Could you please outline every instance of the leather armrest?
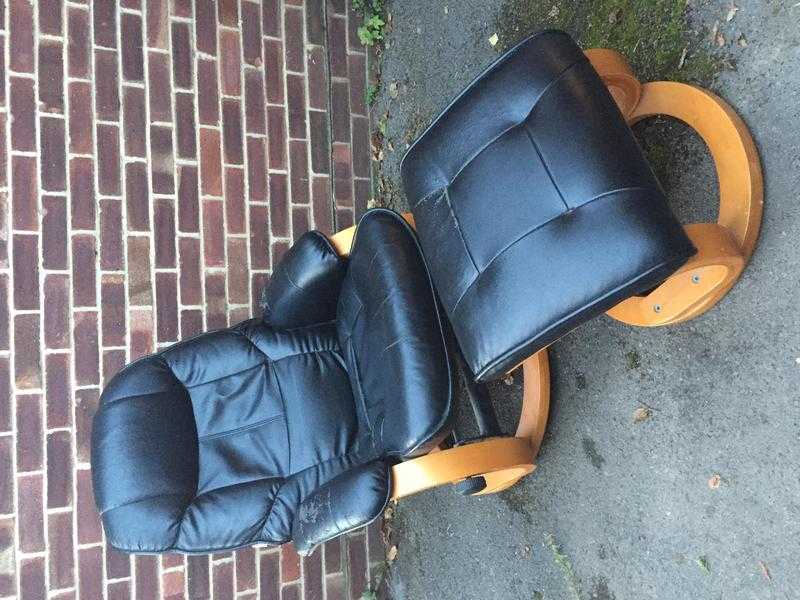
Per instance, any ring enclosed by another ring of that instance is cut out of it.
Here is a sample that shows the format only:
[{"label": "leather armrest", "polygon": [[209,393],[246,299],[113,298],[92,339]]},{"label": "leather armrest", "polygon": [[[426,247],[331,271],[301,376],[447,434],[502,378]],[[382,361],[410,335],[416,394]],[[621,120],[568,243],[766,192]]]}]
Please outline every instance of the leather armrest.
[{"label": "leather armrest", "polygon": [[335,319],[340,287],[346,271],[346,260],[339,256],[327,238],[319,231],[310,231],[301,236],[289,250],[276,268],[262,295],[263,318],[268,324],[285,329],[301,327],[329,321]]},{"label": "leather armrest", "polygon": [[309,555],[317,545],[349,531],[368,524],[382,514],[388,502],[391,488],[390,479],[390,466],[386,461],[377,460],[354,468],[338,476],[316,490],[301,503],[293,523],[292,537],[298,553],[302,555]]}]

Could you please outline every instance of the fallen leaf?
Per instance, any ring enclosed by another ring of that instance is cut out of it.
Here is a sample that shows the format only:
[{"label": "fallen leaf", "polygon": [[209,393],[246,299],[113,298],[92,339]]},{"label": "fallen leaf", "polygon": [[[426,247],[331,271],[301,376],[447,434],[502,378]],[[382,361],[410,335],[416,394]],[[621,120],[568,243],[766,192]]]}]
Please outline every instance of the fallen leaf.
[{"label": "fallen leaf", "polygon": [[771,573],[770,572],[765,562],[763,561],[758,561],[758,564],[761,570],[762,574],[767,581],[772,581]]},{"label": "fallen leaf", "polygon": [[734,3],[735,2],[731,2],[730,7],[726,16],[726,21],[729,22],[734,18],[739,9]]},{"label": "fallen leaf", "polygon": [[724,36],[721,32],[717,32],[716,36],[715,37],[715,43],[718,47],[722,47],[726,45],[726,40]]},{"label": "fallen leaf", "polygon": [[720,487],[722,480],[721,476],[718,474],[714,474],[708,481],[708,485],[710,489],[717,489]]},{"label": "fallen leaf", "polygon": [[649,408],[645,407],[639,407],[634,411],[633,416],[633,423],[637,424],[641,423],[647,420],[652,416],[652,412]]},{"label": "fallen leaf", "polygon": [[496,46],[499,40],[499,37],[497,33],[494,33],[493,35],[489,37],[489,42],[492,47]]},{"label": "fallen leaf", "polygon": [[389,94],[391,98],[397,98],[399,94],[399,88],[398,83],[395,81],[389,85]]},{"label": "fallen leaf", "polygon": [[616,8],[609,13],[608,18],[608,22],[609,24],[614,25],[618,23],[621,10],[620,8]]},{"label": "fallen leaf", "polygon": [[448,14],[449,13],[449,9],[448,6],[444,6],[444,14]]},{"label": "fallen leaf", "polygon": [[681,69],[685,64],[688,52],[688,46],[687,46],[683,49],[678,65],[678,69]]},{"label": "fallen leaf", "polygon": [[503,383],[507,386],[512,386],[514,383],[514,379],[513,375],[509,373],[503,379]]},{"label": "fallen leaf", "polygon": [[558,17],[560,10],[558,5],[553,5],[548,15],[549,19],[554,19]]},{"label": "fallen leaf", "polygon": [[396,559],[398,553],[398,549],[396,545],[392,545],[392,546],[388,548],[386,554],[386,558],[387,562],[391,563],[392,562]]},{"label": "fallen leaf", "polygon": [[374,208],[378,206],[378,202],[375,198],[371,198],[367,203],[367,208],[370,209]]},{"label": "fallen leaf", "polygon": [[748,45],[747,39],[743,33],[738,39],[738,45],[743,48],[746,48]]},{"label": "fallen leaf", "polygon": [[720,24],[718,20],[716,20],[711,30],[710,34],[710,38],[712,41],[715,40],[718,33]]}]

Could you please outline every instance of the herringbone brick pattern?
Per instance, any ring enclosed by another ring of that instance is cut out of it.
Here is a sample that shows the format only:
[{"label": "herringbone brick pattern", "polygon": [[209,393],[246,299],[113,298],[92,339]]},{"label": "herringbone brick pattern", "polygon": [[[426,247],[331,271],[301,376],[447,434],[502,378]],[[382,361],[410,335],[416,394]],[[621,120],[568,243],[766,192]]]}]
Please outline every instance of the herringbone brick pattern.
[{"label": "herringbone brick pattern", "polygon": [[248,549],[212,556],[126,556],[107,547],[92,500],[89,442],[91,420],[103,384],[127,362],[202,330],[226,326],[254,314],[257,295],[277,261],[298,235],[313,226],[327,232],[351,224],[370,194],[369,122],[364,99],[367,57],[354,35],[358,20],[342,0],[196,0],[8,0],[0,5],[0,598],[244,598],[330,600],[359,597],[367,579],[368,559],[382,554],[375,530],[357,532],[301,560],[292,549]]}]

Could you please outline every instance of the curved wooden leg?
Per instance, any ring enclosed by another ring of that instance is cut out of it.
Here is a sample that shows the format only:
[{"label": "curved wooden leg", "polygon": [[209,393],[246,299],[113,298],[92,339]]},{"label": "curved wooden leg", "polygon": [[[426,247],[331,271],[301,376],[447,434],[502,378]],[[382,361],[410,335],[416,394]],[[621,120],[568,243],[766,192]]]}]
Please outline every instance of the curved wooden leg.
[{"label": "curved wooden leg", "polygon": [[524,438],[506,437],[504,438],[492,438],[453,448],[432,453],[397,464],[392,469],[392,499],[403,497],[442,485],[455,483],[467,478],[487,473],[502,472],[508,477],[520,478],[534,470],[530,441]]},{"label": "curved wooden leg", "polygon": [[498,492],[510,487],[535,469],[534,460],[538,452],[545,431],[549,410],[549,370],[547,350],[545,348],[522,363],[524,380],[523,404],[519,423],[515,437],[493,438],[448,449],[432,452],[427,455],[395,465],[392,471],[393,488],[391,497],[395,499],[438,486],[456,483],[470,477],[483,476],[487,487],[474,495],[484,495]]},{"label": "curved wooden leg", "polygon": [[763,210],[763,179],[759,156],[754,142],[745,124],[725,101],[709,91],[691,85],[672,82],[654,82],[643,85],[641,100],[627,118],[631,124],[648,117],[663,115],[680,120],[696,131],[708,146],[716,167],[720,192],[720,209],[717,223],[687,225],[686,230],[699,252],[681,269],[648,295],[629,298],[608,312],[613,318],[633,325],[656,326],[679,323],[697,317],[714,306],[731,289],[742,273],[754,250],[760,229]]},{"label": "curved wooden leg", "polygon": [[745,124],[731,106],[714,94],[696,86],[673,82],[639,83],[624,57],[616,51],[605,49],[591,49],[585,53],[607,87],[629,124],[657,115],[669,116],[685,123],[697,132],[707,145],[715,163],[720,187],[720,207],[718,223],[712,224],[694,224],[686,226],[686,232],[699,252],[682,268],[649,294],[630,298],[608,311],[610,317],[632,325],[653,327],[678,323],[697,317],[714,306],[735,284],[753,253],[759,233],[763,210],[763,177],[757,148]]}]

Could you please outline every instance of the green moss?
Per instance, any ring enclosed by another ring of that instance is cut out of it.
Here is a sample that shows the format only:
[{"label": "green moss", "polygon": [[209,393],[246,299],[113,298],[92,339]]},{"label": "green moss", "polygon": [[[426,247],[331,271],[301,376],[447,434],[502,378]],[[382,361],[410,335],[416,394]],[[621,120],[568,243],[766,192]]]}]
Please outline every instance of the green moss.
[{"label": "green moss", "polygon": [[520,485],[516,485],[498,494],[498,497],[505,503],[509,510],[521,516],[529,526],[533,525],[533,519],[531,513],[531,498]]},{"label": "green moss", "polygon": [[573,35],[584,48],[611,48],[619,51],[628,59],[641,81],[662,79],[695,82],[708,86],[725,62],[721,57],[716,55],[707,39],[690,28],[687,16],[687,0],[509,0],[501,11],[496,26],[500,41],[497,47],[501,50],[508,48],[531,32],[547,28],[564,29]]},{"label": "green moss", "polygon": [[546,534],[544,541],[545,545],[552,555],[555,563],[561,571],[572,597],[575,600],[581,600],[583,595],[581,583],[568,556],[563,553],[553,534]]},{"label": "green moss", "polygon": [[641,359],[639,354],[634,349],[626,353],[626,358],[627,368],[630,370],[638,370],[641,366]]}]

